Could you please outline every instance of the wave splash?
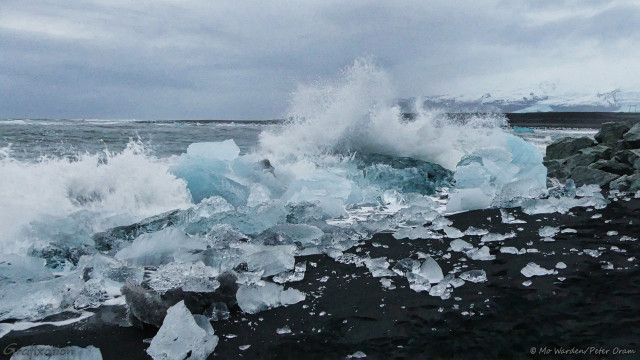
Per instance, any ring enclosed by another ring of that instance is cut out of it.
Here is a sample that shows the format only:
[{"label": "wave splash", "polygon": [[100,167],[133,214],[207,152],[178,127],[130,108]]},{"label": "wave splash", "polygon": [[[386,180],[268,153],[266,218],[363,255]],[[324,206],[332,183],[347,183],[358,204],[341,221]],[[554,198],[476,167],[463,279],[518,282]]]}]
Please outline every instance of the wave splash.
[{"label": "wave splash", "polygon": [[[131,282],[140,283],[147,277],[163,277],[163,283],[184,284],[187,275],[201,271],[210,277],[230,275],[239,286],[238,303],[252,303],[239,298],[264,290],[282,291],[280,286],[265,286],[264,278],[284,279],[300,277],[296,257],[324,253],[338,261],[363,264],[375,273],[388,273],[386,260],[350,257],[343,252],[379,231],[396,231],[403,236],[442,238],[441,232],[456,233],[443,213],[511,203],[545,188],[546,174],[541,155],[533,146],[504,132],[505,118],[498,116],[471,116],[461,119],[416,107],[410,117],[394,104],[393,85],[387,74],[367,60],[357,60],[336,80],[301,86],[293,93],[287,125],[261,133],[256,149],[243,156],[234,140],[191,144],[184,155],[159,160],[134,141],[122,152],[79,156],[77,160],[44,159],[36,163],[19,162],[6,155],[0,159],[1,198],[5,206],[0,211],[0,227],[8,230],[0,234],[0,252],[16,254],[11,266],[0,261],[5,278],[0,279],[0,287],[12,285],[21,296],[0,296],[0,321],[11,319],[37,320],[60,311],[83,309],[113,302]],[[24,284],[21,274],[28,270],[38,282]],[[31,299],[29,294],[41,294],[44,287],[50,289],[47,296]],[[51,271],[64,272],[65,277],[53,279]],[[195,282],[189,290],[197,292],[202,284]],[[417,279],[422,290],[430,285]],[[63,293],[65,301],[53,300]],[[143,291],[133,286],[128,292]],[[153,280],[145,288],[153,290]]]}]

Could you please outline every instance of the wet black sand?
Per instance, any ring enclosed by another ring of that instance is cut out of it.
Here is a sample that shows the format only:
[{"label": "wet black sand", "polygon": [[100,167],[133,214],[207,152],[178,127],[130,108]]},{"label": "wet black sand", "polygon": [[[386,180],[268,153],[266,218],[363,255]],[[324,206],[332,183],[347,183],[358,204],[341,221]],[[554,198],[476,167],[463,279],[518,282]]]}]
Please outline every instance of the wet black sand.
[{"label": "wet black sand", "polygon": [[[460,230],[473,226],[501,233],[516,231],[517,237],[500,242],[488,243],[495,261],[461,261],[462,253],[452,253],[451,259],[442,259],[451,240],[396,240],[389,234],[380,234],[348,252],[375,257],[385,256],[396,261],[420,252],[432,254],[446,274],[456,263],[469,265],[465,270],[482,269],[487,272],[488,282],[479,284],[469,282],[453,291],[451,298],[446,300],[409,290],[406,278],[394,277],[395,290],[387,290],[363,267],[338,263],[326,256],[309,256],[305,280],[290,285],[307,293],[307,301],[247,316],[236,309],[229,321],[212,323],[220,342],[211,359],[342,359],[358,350],[367,353],[367,359],[513,359],[517,358],[640,359],[640,270],[637,265],[640,258],[640,242],[619,241],[622,235],[640,237],[640,199],[620,200],[601,210],[574,209],[572,214],[548,214],[528,216],[515,209],[509,210],[527,224],[502,224],[499,210],[481,210],[457,214],[449,217]],[[33,344],[93,346],[100,348],[105,359],[144,359],[147,345],[142,340],[154,336],[154,331],[120,327],[112,323],[113,309],[103,309],[89,319],[63,327],[44,326],[20,332],[13,332],[0,339],[1,349],[14,342],[18,347]],[[527,288],[521,283],[527,279],[519,271],[530,261],[551,269],[560,260],[568,267],[555,275],[529,278],[533,284]],[[537,230],[544,225],[577,229],[577,234],[557,234],[555,242],[541,242]],[[520,255],[502,254],[497,250],[502,244],[519,248],[536,248],[539,252]],[[591,354],[553,355],[560,348],[585,350]],[[603,254],[596,258],[583,253],[583,249],[600,249]],[[292,334],[278,335],[275,330],[287,325],[291,328]],[[463,239],[477,246],[480,237],[466,235]],[[605,262],[613,263],[614,269],[607,270],[602,267]],[[623,254],[611,250],[611,245],[627,251]],[[618,236],[607,236],[607,231],[618,231]],[[613,353],[621,350],[634,352],[626,355]],[[590,219],[596,213],[602,214],[602,218]],[[251,345],[247,350],[239,350],[241,345]],[[546,346],[550,354],[540,354]],[[609,353],[596,356],[596,350]],[[326,283],[319,280],[326,276]]]}]

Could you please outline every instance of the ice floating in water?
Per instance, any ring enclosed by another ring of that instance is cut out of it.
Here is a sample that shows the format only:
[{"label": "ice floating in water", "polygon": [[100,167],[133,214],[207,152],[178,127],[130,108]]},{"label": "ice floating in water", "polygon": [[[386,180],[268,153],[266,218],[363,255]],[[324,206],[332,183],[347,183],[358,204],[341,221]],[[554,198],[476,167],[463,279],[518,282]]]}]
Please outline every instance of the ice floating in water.
[{"label": "ice floating in water", "polygon": [[183,300],[169,309],[161,327],[156,335],[152,340],[147,352],[154,360],[186,359],[206,359],[215,349],[219,340],[207,318],[202,315],[192,315],[185,305]]},{"label": "ice floating in water", "polygon": [[551,269],[546,269],[533,262],[529,262],[522,270],[521,268],[521,272],[525,277],[540,276],[549,275],[557,273],[555,270]]},{"label": "ice floating in water", "polygon": [[238,290],[236,297],[241,310],[246,313],[253,314],[272,308],[295,304],[306,299],[305,294],[295,289],[289,289],[285,290],[282,286],[269,282],[265,282],[263,286],[249,285],[242,285]]},{"label": "ice floating in water", "polygon": [[10,359],[13,360],[28,360],[40,358],[45,358],[48,360],[102,360],[103,358],[100,349],[93,346],[89,346],[85,348],[74,346],[64,347],[60,348],[47,345],[32,345],[19,348],[20,349],[12,348],[17,344],[11,344],[4,349],[4,355],[13,354]]}]

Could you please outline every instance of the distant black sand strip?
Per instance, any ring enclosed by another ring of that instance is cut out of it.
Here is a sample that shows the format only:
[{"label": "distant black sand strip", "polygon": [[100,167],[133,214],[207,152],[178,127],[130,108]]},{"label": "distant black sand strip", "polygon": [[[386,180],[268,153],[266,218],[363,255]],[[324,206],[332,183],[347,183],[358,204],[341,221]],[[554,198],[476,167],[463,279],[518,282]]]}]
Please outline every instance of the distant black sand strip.
[{"label": "distant black sand strip", "polygon": [[514,126],[533,127],[561,127],[584,128],[600,128],[602,123],[616,121],[630,121],[635,123],[640,122],[640,113],[625,113],[603,112],[548,112],[544,113],[509,113],[505,114],[508,120],[510,125]]}]

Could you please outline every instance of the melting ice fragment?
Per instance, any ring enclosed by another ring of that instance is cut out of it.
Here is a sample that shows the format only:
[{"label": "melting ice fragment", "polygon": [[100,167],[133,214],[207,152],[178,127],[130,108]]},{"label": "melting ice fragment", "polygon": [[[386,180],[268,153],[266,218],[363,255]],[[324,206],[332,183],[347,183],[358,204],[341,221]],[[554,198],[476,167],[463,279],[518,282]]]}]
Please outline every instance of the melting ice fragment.
[{"label": "melting ice fragment", "polygon": [[481,242],[485,242],[502,241],[510,238],[514,238],[516,236],[515,232],[511,231],[512,232],[504,234],[494,233],[489,233],[481,237]]},{"label": "melting ice fragment", "polygon": [[9,350],[15,350],[10,359],[13,360],[29,360],[41,358],[49,360],[102,360],[103,358],[100,349],[93,346],[89,346],[85,348],[74,346],[64,347],[60,348],[47,345],[33,345],[22,347],[18,349],[10,349],[11,344],[4,349],[4,354],[7,355]]},{"label": "melting ice fragment", "polygon": [[374,258],[367,258],[363,261],[365,265],[371,273],[373,277],[395,276],[394,271],[388,269],[390,263],[388,262],[386,257]]},{"label": "melting ice fragment", "polygon": [[241,285],[237,293],[236,297],[241,310],[246,313],[253,314],[272,308],[294,304],[299,302],[305,300],[306,296],[305,294],[295,289],[290,289],[284,290],[283,286],[268,282],[264,282],[264,286],[250,285]]},{"label": "melting ice fragment", "polygon": [[544,238],[547,237],[552,237],[556,235],[559,231],[559,228],[555,227],[548,226],[544,226],[539,229],[538,232],[539,235]]},{"label": "melting ice fragment", "polygon": [[348,357],[346,358],[353,359],[351,358],[355,359],[366,358],[367,356],[364,352],[360,351],[356,351],[355,353],[346,356]]},{"label": "melting ice fragment", "polygon": [[420,269],[420,262],[416,260],[409,258],[405,258],[400,260],[393,266],[392,270],[396,273],[401,276],[405,276],[407,273],[416,272]]},{"label": "melting ice fragment", "polygon": [[278,274],[273,277],[273,282],[281,284],[288,282],[295,282],[303,280],[306,270],[306,261],[296,263],[293,271],[288,271]]},{"label": "melting ice fragment", "polygon": [[507,210],[503,209],[500,209],[501,215],[502,223],[509,224],[519,224],[526,223],[526,221],[516,219],[514,215],[510,214]]},{"label": "melting ice fragment", "polygon": [[152,340],[147,352],[154,360],[186,359],[206,359],[215,349],[219,340],[207,318],[202,315],[192,315],[185,305],[183,300],[169,309],[161,327],[156,335]]},{"label": "melting ice fragment", "polygon": [[462,252],[473,249],[473,245],[463,240],[459,239],[454,239],[450,244],[450,246],[454,252]]},{"label": "melting ice fragment", "polygon": [[460,274],[460,279],[471,282],[476,283],[486,282],[487,280],[486,272],[483,270],[469,270],[471,271],[467,271]]},{"label": "melting ice fragment", "polygon": [[495,256],[490,254],[490,249],[486,246],[484,246],[478,249],[476,248],[469,250],[465,253],[470,259],[475,260],[486,261],[495,259]]},{"label": "melting ice fragment", "polygon": [[521,272],[525,277],[540,276],[555,274],[556,272],[555,270],[551,269],[546,269],[533,262],[529,262],[522,270],[521,268]]},{"label": "melting ice fragment", "polygon": [[441,268],[433,258],[429,257],[423,262],[420,268],[419,273],[422,277],[428,280],[431,284],[438,283],[444,278],[444,276]]},{"label": "melting ice fragment", "polygon": [[160,267],[150,275],[149,286],[154,290],[160,293],[164,293],[170,290],[180,288],[184,291],[190,292],[207,293],[214,292],[220,286],[220,282],[215,278],[220,274],[216,270],[203,264],[202,262],[193,263],[181,263],[174,262]]}]

